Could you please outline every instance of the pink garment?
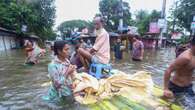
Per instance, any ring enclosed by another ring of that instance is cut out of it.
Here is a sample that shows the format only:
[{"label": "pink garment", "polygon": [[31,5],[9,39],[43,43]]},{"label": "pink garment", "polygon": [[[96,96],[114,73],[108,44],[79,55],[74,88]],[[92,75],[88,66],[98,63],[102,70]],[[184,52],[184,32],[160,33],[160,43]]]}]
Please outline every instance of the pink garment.
[{"label": "pink garment", "polygon": [[143,58],[141,51],[142,53],[142,49],[144,49],[144,46],[142,41],[137,41],[133,43],[133,49],[132,54],[132,58],[137,59],[141,59],[142,56]]},{"label": "pink garment", "polygon": [[96,33],[97,35],[97,39],[96,37],[95,43],[93,47],[93,50],[94,48],[97,52],[96,51],[95,56],[100,60],[98,61],[104,64],[108,64],[110,60],[110,46],[109,35],[105,29],[103,28],[99,30],[98,29]]}]

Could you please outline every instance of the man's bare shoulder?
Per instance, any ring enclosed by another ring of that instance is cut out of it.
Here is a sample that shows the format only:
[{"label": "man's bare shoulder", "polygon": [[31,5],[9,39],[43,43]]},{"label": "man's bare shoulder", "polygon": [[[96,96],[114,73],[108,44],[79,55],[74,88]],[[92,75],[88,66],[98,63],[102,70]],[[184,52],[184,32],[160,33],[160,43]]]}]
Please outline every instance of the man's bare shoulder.
[{"label": "man's bare shoulder", "polygon": [[189,48],[188,50],[184,51],[181,55],[180,54],[176,60],[178,60],[182,62],[190,62],[192,58],[192,56]]}]

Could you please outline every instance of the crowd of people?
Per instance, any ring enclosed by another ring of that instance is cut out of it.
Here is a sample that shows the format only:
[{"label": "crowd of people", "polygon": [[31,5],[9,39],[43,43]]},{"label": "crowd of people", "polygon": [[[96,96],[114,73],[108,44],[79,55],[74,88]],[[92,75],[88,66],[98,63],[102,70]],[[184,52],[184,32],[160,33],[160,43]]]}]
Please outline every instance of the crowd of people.
[{"label": "crowd of people", "polygon": [[[94,22],[95,32],[97,37],[93,46],[89,40],[87,44],[82,40],[76,43],[75,50],[70,59],[70,54],[69,50],[70,48],[69,44],[65,41],[55,41],[53,48],[54,54],[55,56],[51,62],[48,66],[48,71],[52,84],[50,88],[49,92],[54,92],[48,94],[56,94],[49,98],[54,100],[57,96],[59,98],[76,95],[77,94],[73,94],[72,90],[74,87],[73,80],[74,82],[74,74],[77,74],[78,71],[83,71],[88,72],[91,64],[103,64],[105,65],[110,63],[110,41],[108,32],[104,28],[103,23],[103,19],[100,17],[95,17]],[[193,76],[193,71],[195,68],[195,37],[192,38],[189,48],[177,55],[177,57],[173,63],[167,68],[164,74],[164,97],[168,98],[172,98],[178,95],[185,94],[192,96],[194,96],[194,92],[192,88]],[[129,38],[132,45],[132,61],[142,61],[144,54],[144,47],[143,42],[137,39],[138,36],[133,36]],[[26,62],[35,64],[39,61],[36,58],[44,53],[43,51],[36,52],[39,54],[34,55],[37,47],[33,47],[36,45],[29,41],[26,44],[26,52],[27,58]],[[124,49],[124,45],[121,43],[121,39],[119,37],[114,46],[114,50],[116,59],[122,59],[122,53]]]},{"label": "crowd of people", "polygon": [[[79,71],[85,71],[85,72],[89,71],[90,65],[91,64],[93,63],[98,64],[108,64],[110,61],[110,46],[109,35],[107,31],[103,28],[103,21],[100,17],[96,17],[94,20],[95,27],[96,31],[96,35],[97,37],[95,42],[93,46],[92,46],[90,41],[87,42],[87,45],[82,39],[75,43],[75,50],[70,59],[70,53],[69,51],[70,47],[67,42],[62,40],[60,41],[56,41],[54,44],[53,49],[55,57],[52,61],[48,66],[48,71],[52,84],[49,90],[49,97],[46,98],[49,100],[53,100],[61,98],[75,95],[72,91],[74,87],[75,87],[73,83],[75,74]],[[56,95],[51,95],[51,94],[55,94]]]}]

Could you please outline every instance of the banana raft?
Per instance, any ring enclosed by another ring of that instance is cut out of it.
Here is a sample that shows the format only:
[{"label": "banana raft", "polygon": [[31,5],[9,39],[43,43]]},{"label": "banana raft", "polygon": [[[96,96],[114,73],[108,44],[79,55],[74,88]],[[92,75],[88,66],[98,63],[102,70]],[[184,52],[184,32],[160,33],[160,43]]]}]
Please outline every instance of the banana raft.
[{"label": "banana raft", "polygon": [[154,85],[151,75],[149,72],[141,71],[136,73],[132,75],[127,74],[117,70],[112,71],[114,74],[108,78],[104,79],[98,80],[92,76],[86,73],[84,73],[76,74],[76,80],[74,81],[74,85],[76,85],[74,91],[75,96],[75,100],[82,104],[89,105],[90,108],[96,110],[146,110],[147,108],[151,109],[166,110],[182,110],[182,108],[181,107],[163,100],[159,98],[163,93],[161,89]]}]

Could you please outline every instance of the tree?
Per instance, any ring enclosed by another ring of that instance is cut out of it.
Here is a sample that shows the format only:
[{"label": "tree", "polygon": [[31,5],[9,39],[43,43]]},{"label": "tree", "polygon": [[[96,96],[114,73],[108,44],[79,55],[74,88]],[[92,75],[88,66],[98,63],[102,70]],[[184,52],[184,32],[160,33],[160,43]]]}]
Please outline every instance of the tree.
[{"label": "tree", "polygon": [[149,22],[150,24],[149,17],[149,13],[147,11],[141,10],[137,12],[136,17],[136,27],[138,27],[138,32],[142,35],[148,31],[149,29]]},{"label": "tree", "polygon": [[1,26],[8,29],[15,30],[19,33],[22,33],[21,30],[22,25],[27,25],[28,29],[27,28],[27,33],[33,33],[39,36],[43,39],[43,40],[52,38],[52,37],[54,34],[52,27],[54,23],[55,13],[54,0],[36,0],[32,1],[28,0],[1,0],[0,3],[0,26]]},{"label": "tree", "polygon": [[106,24],[107,31],[108,30],[110,31],[117,30],[119,23],[120,15],[118,14],[122,11],[123,13],[123,21],[125,25],[131,25],[132,23],[131,15],[130,11],[130,7],[128,2],[122,2],[123,6],[123,9],[121,10],[120,4],[120,0],[102,0],[99,2],[99,6],[100,14],[105,18]]},{"label": "tree", "polygon": [[177,8],[174,8],[170,11],[172,12],[171,17],[172,18],[171,21],[172,25],[175,24],[177,28],[181,29],[184,28],[188,31],[191,32],[191,29],[190,28],[193,17],[194,15],[195,17],[195,0],[180,0],[179,2],[178,0],[178,4]]},{"label": "tree", "polygon": [[57,27],[59,28],[57,28],[63,38],[64,37],[67,36],[65,37],[70,37],[71,32],[76,28],[78,28],[80,30],[85,27],[90,28],[88,29],[92,29],[92,24],[93,23],[82,20],[69,20],[71,21],[66,21],[62,23]]},{"label": "tree", "polygon": [[51,35],[54,35],[52,30],[52,26],[54,25],[55,14],[55,10],[54,1],[56,0],[39,0],[36,5],[34,2],[34,7],[32,8],[38,9],[34,11],[37,12],[38,12],[38,20],[36,26],[32,26],[37,28],[33,28],[32,30],[37,33],[45,39],[48,37],[49,37],[49,38],[53,36]]},{"label": "tree", "polygon": [[138,30],[141,35],[142,35],[149,31],[149,28],[150,22],[157,22],[160,17],[160,12],[159,12],[155,10],[154,10],[150,13],[146,12],[148,11],[141,10],[137,12],[136,17],[136,27],[138,27]]}]

